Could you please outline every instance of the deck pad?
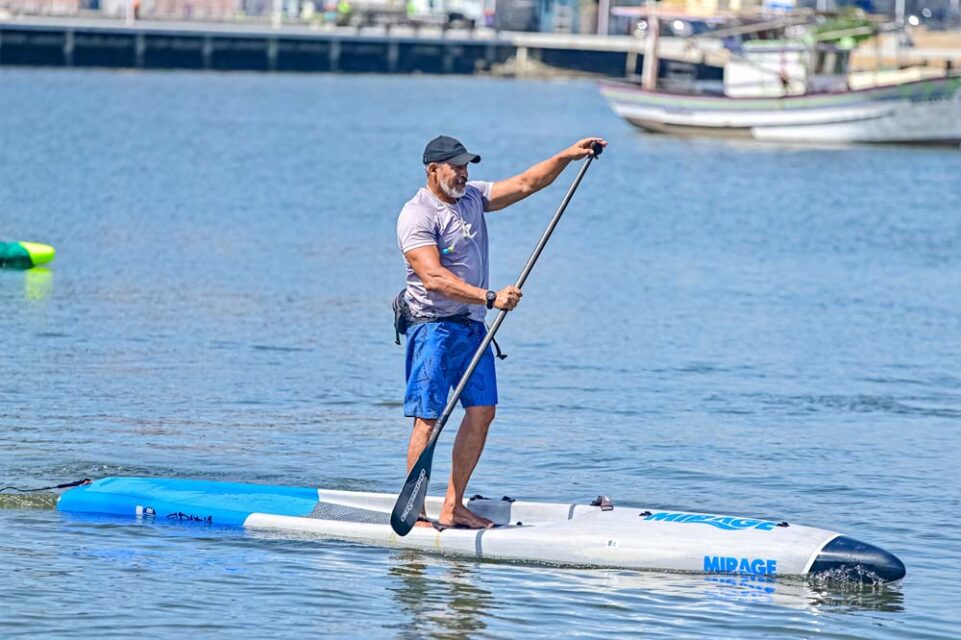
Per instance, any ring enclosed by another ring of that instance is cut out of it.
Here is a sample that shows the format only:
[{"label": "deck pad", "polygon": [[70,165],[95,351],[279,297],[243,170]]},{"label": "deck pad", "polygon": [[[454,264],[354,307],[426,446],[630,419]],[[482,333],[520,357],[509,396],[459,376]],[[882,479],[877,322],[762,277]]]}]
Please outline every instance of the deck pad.
[{"label": "deck pad", "polygon": [[339,504],[319,501],[312,511],[304,517],[315,519],[380,525],[389,525],[390,513]]}]

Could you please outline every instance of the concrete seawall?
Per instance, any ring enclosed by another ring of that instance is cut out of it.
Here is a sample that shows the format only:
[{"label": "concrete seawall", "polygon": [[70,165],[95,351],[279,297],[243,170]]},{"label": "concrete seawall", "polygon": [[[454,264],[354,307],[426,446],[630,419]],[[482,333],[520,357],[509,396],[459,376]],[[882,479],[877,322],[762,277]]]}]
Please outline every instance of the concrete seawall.
[{"label": "concrete seawall", "polygon": [[209,23],[124,22],[99,19],[35,18],[0,21],[0,64],[32,66],[306,72],[470,74],[498,72],[511,75],[573,75],[586,74],[617,77],[639,73],[642,66],[641,41],[631,38],[483,32],[417,32],[398,29],[367,33],[354,29],[318,30],[302,27]]}]

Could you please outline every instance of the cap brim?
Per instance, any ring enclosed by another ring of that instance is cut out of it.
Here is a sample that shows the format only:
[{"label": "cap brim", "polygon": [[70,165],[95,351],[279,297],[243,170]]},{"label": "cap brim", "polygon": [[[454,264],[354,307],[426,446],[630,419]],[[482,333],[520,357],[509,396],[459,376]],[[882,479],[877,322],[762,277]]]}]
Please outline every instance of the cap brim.
[{"label": "cap brim", "polygon": [[478,155],[465,152],[444,161],[451,164],[460,165],[465,165],[469,163],[479,163],[482,158]]}]

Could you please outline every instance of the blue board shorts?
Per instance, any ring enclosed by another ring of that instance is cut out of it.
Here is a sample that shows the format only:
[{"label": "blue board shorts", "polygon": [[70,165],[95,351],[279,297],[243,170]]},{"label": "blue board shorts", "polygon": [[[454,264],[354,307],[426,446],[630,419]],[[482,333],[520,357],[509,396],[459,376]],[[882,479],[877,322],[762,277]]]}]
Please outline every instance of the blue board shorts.
[{"label": "blue board shorts", "polygon": [[[442,321],[418,324],[410,327],[407,332],[406,355],[406,376],[407,384],[404,403],[404,416],[426,419],[438,419],[448,401],[450,392],[457,384],[468,366],[473,355],[486,335],[486,328],[483,322],[470,321],[466,323]],[[494,406],[498,402],[494,359],[492,351],[489,345],[460,397],[461,406],[465,408],[473,406]]]}]

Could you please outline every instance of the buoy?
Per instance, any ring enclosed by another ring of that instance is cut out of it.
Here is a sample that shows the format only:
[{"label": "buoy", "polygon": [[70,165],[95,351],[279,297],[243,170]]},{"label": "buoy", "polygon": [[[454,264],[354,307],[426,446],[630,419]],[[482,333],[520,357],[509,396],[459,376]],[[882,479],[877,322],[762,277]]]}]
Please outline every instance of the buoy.
[{"label": "buoy", "polygon": [[28,269],[51,262],[55,255],[55,249],[50,245],[32,242],[0,242],[0,268],[13,269]]}]

